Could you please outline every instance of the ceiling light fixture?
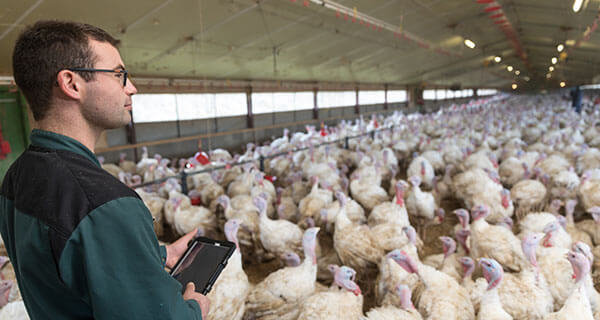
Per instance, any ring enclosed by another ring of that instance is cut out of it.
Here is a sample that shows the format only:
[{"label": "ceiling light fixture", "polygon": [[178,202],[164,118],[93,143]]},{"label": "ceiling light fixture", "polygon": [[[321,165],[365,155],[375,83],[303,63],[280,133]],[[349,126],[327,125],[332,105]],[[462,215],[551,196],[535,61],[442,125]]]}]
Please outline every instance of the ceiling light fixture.
[{"label": "ceiling light fixture", "polygon": [[464,44],[468,47],[472,49],[476,47],[476,45],[473,41],[469,39],[465,39],[464,42]]},{"label": "ceiling light fixture", "polygon": [[514,71],[513,70],[513,67],[511,66],[507,66],[507,70],[510,72]]},{"label": "ceiling light fixture", "polygon": [[551,64],[556,64],[558,62],[558,58],[556,57],[552,57],[551,62],[553,63]]},{"label": "ceiling light fixture", "polygon": [[557,47],[557,50],[558,52],[562,52],[564,50],[564,46],[563,44],[559,44]]},{"label": "ceiling light fixture", "polygon": [[563,81],[560,82],[560,87],[563,88],[566,86],[566,83]]},{"label": "ceiling light fixture", "polygon": [[518,70],[516,70],[515,73],[517,76],[520,75],[520,71]]},{"label": "ceiling light fixture", "polygon": [[496,56],[495,55],[494,60],[496,63],[500,63],[502,59],[500,56]]},{"label": "ceiling light fixture", "polygon": [[580,11],[583,4],[583,0],[574,0],[572,8],[575,13],[579,12]]},{"label": "ceiling light fixture", "polygon": [[552,66],[550,66],[549,69],[550,72],[554,71],[556,69]]},{"label": "ceiling light fixture", "polygon": [[518,86],[517,85],[516,83],[513,83],[511,86],[513,90],[516,90]]}]

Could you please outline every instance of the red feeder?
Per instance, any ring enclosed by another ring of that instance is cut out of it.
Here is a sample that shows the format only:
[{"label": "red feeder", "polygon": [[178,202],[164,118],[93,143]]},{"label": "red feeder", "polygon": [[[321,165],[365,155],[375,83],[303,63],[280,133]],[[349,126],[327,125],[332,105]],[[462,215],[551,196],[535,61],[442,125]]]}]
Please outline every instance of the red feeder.
[{"label": "red feeder", "polygon": [[496,13],[498,14],[494,14],[488,17],[492,18],[490,19],[496,19],[504,16],[504,14],[502,13]]},{"label": "red feeder", "polygon": [[204,152],[202,151],[198,151],[195,155],[194,157],[200,164],[205,165],[209,164],[210,162],[208,155]]},{"label": "red feeder", "polygon": [[486,12],[493,12],[501,9],[503,7],[499,6],[489,6],[491,7],[487,7],[483,10]]}]

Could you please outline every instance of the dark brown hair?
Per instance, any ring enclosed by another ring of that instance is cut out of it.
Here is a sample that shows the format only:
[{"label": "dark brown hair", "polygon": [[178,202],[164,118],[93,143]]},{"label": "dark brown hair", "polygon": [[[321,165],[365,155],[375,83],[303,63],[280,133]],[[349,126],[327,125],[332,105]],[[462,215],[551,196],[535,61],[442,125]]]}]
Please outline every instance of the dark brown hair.
[{"label": "dark brown hair", "polygon": [[[116,47],[120,42],[101,29],[88,24],[52,20],[50,21],[39,21],[22,32],[17,41],[13,53],[13,71],[15,82],[26,97],[36,121],[42,120],[46,115],[49,109],[52,96],[52,88],[57,84],[57,73],[66,68],[93,68],[96,58],[89,45],[89,38],[102,42],[107,42]],[[80,72],[81,76],[88,82],[94,78],[94,73],[88,72]]]}]

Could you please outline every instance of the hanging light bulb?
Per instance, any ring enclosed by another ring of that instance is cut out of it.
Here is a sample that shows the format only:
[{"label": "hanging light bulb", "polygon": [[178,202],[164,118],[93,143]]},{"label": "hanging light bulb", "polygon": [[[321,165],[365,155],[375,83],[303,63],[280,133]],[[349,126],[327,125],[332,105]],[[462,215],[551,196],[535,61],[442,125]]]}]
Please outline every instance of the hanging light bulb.
[{"label": "hanging light bulb", "polygon": [[520,75],[520,71],[518,70],[516,70],[515,73],[517,76]]},{"label": "hanging light bulb", "polygon": [[576,13],[580,11],[583,4],[583,0],[574,0],[572,10]]},{"label": "hanging light bulb", "polygon": [[564,50],[564,46],[563,44],[559,44],[557,47],[557,50],[558,52],[562,52]]},{"label": "hanging light bulb", "polygon": [[469,39],[465,39],[464,42],[464,44],[468,47],[472,49],[476,47],[476,45],[473,41]]},{"label": "hanging light bulb", "polygon": [[550,66],[549,69],[550,72],[552,72],[556,69],[552,66]]},{"label": "hanging light bulb", "polygon": [[510,72],[514,71],[513,70],[513,67],[511,66],[507,66],[507,70]]},{"label": "hanging light bulb", "polygon": [[495,58],[494,56],[494,60],[496,63],[500,63],[502,59],[500,56],[496,56]]},{"label": "hanging light bulb", "polygon": [[516,83],[513,83],[511,86],[513,90],[516,90],[518,86],[517,85]]},{"label": "hanging light bulb", "polygon": [[556,64],[558,61],[557,57],[552,57],[551,61],[553,63],[551,64]]},{"label": "hanging light bulb", "polygon": [[566,84],[565,81],[561,81],[560,83],[560,87],[563,88],[567,85]]}]

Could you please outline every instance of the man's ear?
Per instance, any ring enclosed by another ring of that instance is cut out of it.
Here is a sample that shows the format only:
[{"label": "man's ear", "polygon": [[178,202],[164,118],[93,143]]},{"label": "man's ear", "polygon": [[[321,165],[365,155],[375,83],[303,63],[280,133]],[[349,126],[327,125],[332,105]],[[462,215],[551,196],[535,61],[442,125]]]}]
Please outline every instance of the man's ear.
[{"label": "man's ear", "polygon": [[74,72],[69,70],[61,70],[57,76],[57,82],[59,90],[66,96],[75,100],[79,100],[81,97],[82,82],[84,80],[78,75]]}]

